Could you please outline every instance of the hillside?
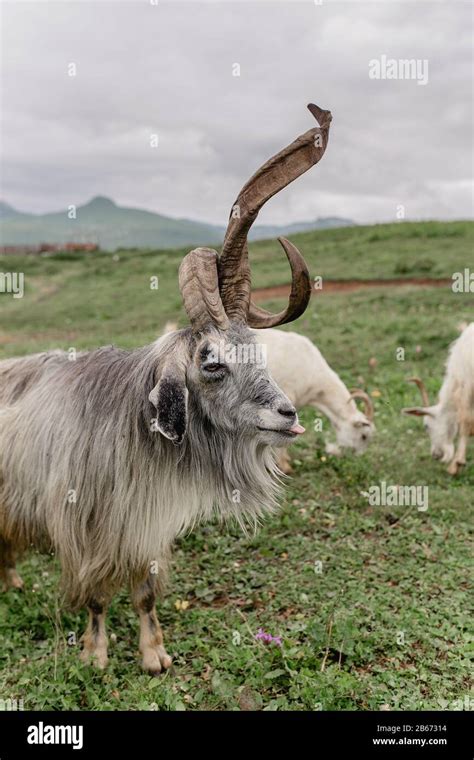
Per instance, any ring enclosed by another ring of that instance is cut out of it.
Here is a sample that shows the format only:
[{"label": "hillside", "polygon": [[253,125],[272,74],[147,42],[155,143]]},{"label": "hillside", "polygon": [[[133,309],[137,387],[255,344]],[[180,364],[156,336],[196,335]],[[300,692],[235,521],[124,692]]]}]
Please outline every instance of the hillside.
[{"label": "hillside", "polygon": [[[417,277],[446,278],[470,265],[473,270],[474,222],[467,221],[441,222],[404,222],[313,231],[291,236],[292,240],[304,256],[312,276],[320,275],[327,279],[384,279]],[[264,240],[251,247],[251,255],[254,287],[283,284],[289,281],[287,261],[276,240]]]},{"label": "hillside", "polygon": [[[182,246],[192,246],[218,243],[223,239],[225,227],[184,219],[173,218],[136,208],[121,207],[109,198],[98,196],[76,209],[76,219],[69,219],[67,210],[40,215],[19,212],[8,204],[0,202],[0,241],[2,245],[39,245],[43,243],[89,242],[96,243],[104,250],[115,250],[119,248],[166,248]],[[293,234],[297,231],[354,224],[348,219],[328,218],[282,226],[262,225],[252,230],[251,239],[260,239],[272,236]]]},{"label": "hillside", "polygon": [[219,228],[185,219],[175,219],[139,209],[120,207],[108,198],[98,196],[84,205],[77,208],[76,219],[68,219],[67,210],[41,215],[10,213],[14,210],[7,206],[7,215],[0,216],[0,239],[3,245],[37,245],[41,243],[90,242],[98,243],[104,250],[113,250],[120,247],[148,247],[152,246],[169,247],[219,241],[221,232]]},{"label": "hillside", "polygon": [[[0,294],[0,357],[69,345],[84,348],[114,342],[127,348],[155,338],[167,320],[185,320],[177,283],[177,269],[187,248],[160,251],[122,251],[115,255],[104,252],[88,255],[77,253],[62,253],[51,256],[0,257],[0,269],[5,272],[20,271],[25,273],[25,295],[23,299],[14,299],[8,294]],[[298,246],[308,263],[312,277],[319,275],[326,279],[381,279],[418,277],[449,278],[472,262],[474,222],[424,222],[332,229],[294,235],[291,239]],[[253,288],[289,283],[290,274],[285,255],[276,240],[254,242],[250,247]],[[150,277],[159,277],[159,290],[150,290]],[[467,303],[468,295],[454,298],[460,309]],[[314,298],[316,310],[320,296]],[[462,317],[472,319],[468,314]]]}]

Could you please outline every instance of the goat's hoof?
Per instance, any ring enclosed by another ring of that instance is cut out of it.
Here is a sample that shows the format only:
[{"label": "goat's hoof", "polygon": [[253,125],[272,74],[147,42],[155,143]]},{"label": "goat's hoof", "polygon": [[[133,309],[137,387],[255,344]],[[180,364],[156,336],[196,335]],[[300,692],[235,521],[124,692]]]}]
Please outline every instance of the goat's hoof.
[{"label": "goat's hoof", "polygon": [[22,590],[24,586],[24,582],[16,570],[12,569],[7,572],[7,582],[10,587],[20,590]]},{"label": "goat's hoof", "polygon": [[84,648],[80,655],[80,659],[83,664],[88,665],[90,664],[101,670],[103,670],[107,667],[108,661],[107,651],[101,648],[93,649]]},{"label": "goat's hoof", "polygon": [[19,590],[23,590],[24,586],[24,582],[15,569],[9,569],[4,572],[2,586],[2,590],[6,592],[10,588]]},{"label": "goat's hoof", "polygon": [[148,673],[153,676],[159,676],[163,670],[168,670],[172,664],[172,658],[167,653],[164,647],[160,645],[154,647],[145,649],[142,653],[142,668]]},{"label": "goat's hoof", "polygon": [[452,461],[447,470],[448,473],[453,476],[458,474],[459,472],[465,464],[465,462],[457,461]]}]

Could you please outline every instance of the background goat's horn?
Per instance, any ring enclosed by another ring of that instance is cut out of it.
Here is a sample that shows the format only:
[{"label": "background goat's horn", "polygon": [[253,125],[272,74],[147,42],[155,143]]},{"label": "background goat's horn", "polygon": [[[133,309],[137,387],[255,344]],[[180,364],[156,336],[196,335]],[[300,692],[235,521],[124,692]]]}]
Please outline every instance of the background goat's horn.
[{"label": "background goat's horn", "polygon": [[427,407],[430,406],[429,396],[425,385],[423,381],[418,377],[411,377],[407,381],[417,385],[420,391],[422,397],[423,405]]},{"label": "background goat's horn", "polygon": [[185,255],[179,269],[179,284],[185,308],[194,331],[199,331],[211,322],[222,329],[228,329],[229,321],[224,310],[219,292],[217,266],[218,255],[215,250],[207,248],[198,248]]},{"label": "background goat's horn", "polygon": [[364,412],[369,421],[373,423],[374,417],[374,408],[373,401],[367,393],[361,389],[352,389],[350,392],[350,399],[359,399],[363,400],[364,404]]},{"label": "background goat's horn", "polygon": [[248,258],[247,235],[261,208],[266,201],[318,162],[324,154],[328,142],[329,128],[332,117],[330,113],[311,103],[308,108],[321,125],[306,132],[264,164],[243,187],[233,205],[219,261],[219,285],[223,306],[229,318],[239,321],[247,321],[252,327],[270,327],[290,321],[303,313],[310,298],[309,275],[303,259],[295,247],[287,242],[281,241],[291,265],[293,281],[289,305],[281,314],[273,316],[250,303],[251,278]]}]

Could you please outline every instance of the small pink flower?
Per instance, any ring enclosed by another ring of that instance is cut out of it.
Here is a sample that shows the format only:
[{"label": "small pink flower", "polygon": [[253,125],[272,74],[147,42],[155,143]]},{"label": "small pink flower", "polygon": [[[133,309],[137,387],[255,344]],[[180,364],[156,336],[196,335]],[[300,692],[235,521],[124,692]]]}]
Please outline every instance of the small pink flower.
[{"label": "small pink flower", "polygon": [[274,637],[269,633],[265,632],[261,627],[258,632],[255,636],[255,638],[262,641],[267,644],[273,643],[278,646],[282,646],[282,641],[281,637]]}]

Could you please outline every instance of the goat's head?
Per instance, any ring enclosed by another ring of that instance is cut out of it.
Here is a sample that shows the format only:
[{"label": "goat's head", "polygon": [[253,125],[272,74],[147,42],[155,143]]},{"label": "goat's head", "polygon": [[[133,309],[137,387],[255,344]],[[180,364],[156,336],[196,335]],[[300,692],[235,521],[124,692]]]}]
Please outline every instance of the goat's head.
[{"label": "goat's head", "polygon": [[[348,402],[350,409],[346,417],[336,425],[336,435],[338,447],[353,449],[357,454],[362,454],[367,447],[375,431],[374,421],[374,408],[372,400],[365,391],[358,389],[352,389],[349,397]],[[364,408],[363,412],[358,409],[353,401],[358,398],[363,402]]]},{"label": "goat's head", "polygon": [[402,409],[402,413],[404,414],[422,417],[424,427],[430,438],[431,446],[431,454],[433,458],[438,459],[445,463],[450,462],[454,455],[454,439],[456,432],[456,423],[451,416],[442,413],[440,404],[431,405],[426,387],[423,381],[417,377],[409,378],[409,381],[417,385],[421,394],[423,406],[420,406]]},{"label": "goat's head", "polygon": [[331,113],[310,104],[309,109],[321,125],[308,131],[264,164],[243,187],[232,209],[220,256],[210,248],[193,249],[184,259],[179,270],[179,284],[191,327],[172,337],[173,349],[169,352],[158,383],[149,396],[157,411],[158,426],[163,435],[176,443],[181,443],[184,437],[188,418],[196,412],[214,427],[250,436],[265,444],[281,446],[305,430],[298,424],[296,409],[269,376],[261,349],[248,327],[273,327],[294,320],[304,312],[311,296],[311,283],[305,261],[293,244],[283,238],[279,239],[289,261],[292,272],[292,286],[287,308],[275,315],[255,306],[251,300],[251,281],[248,257],[247,235],[261,208],[265,202],[321,159],[327,146]]}]

